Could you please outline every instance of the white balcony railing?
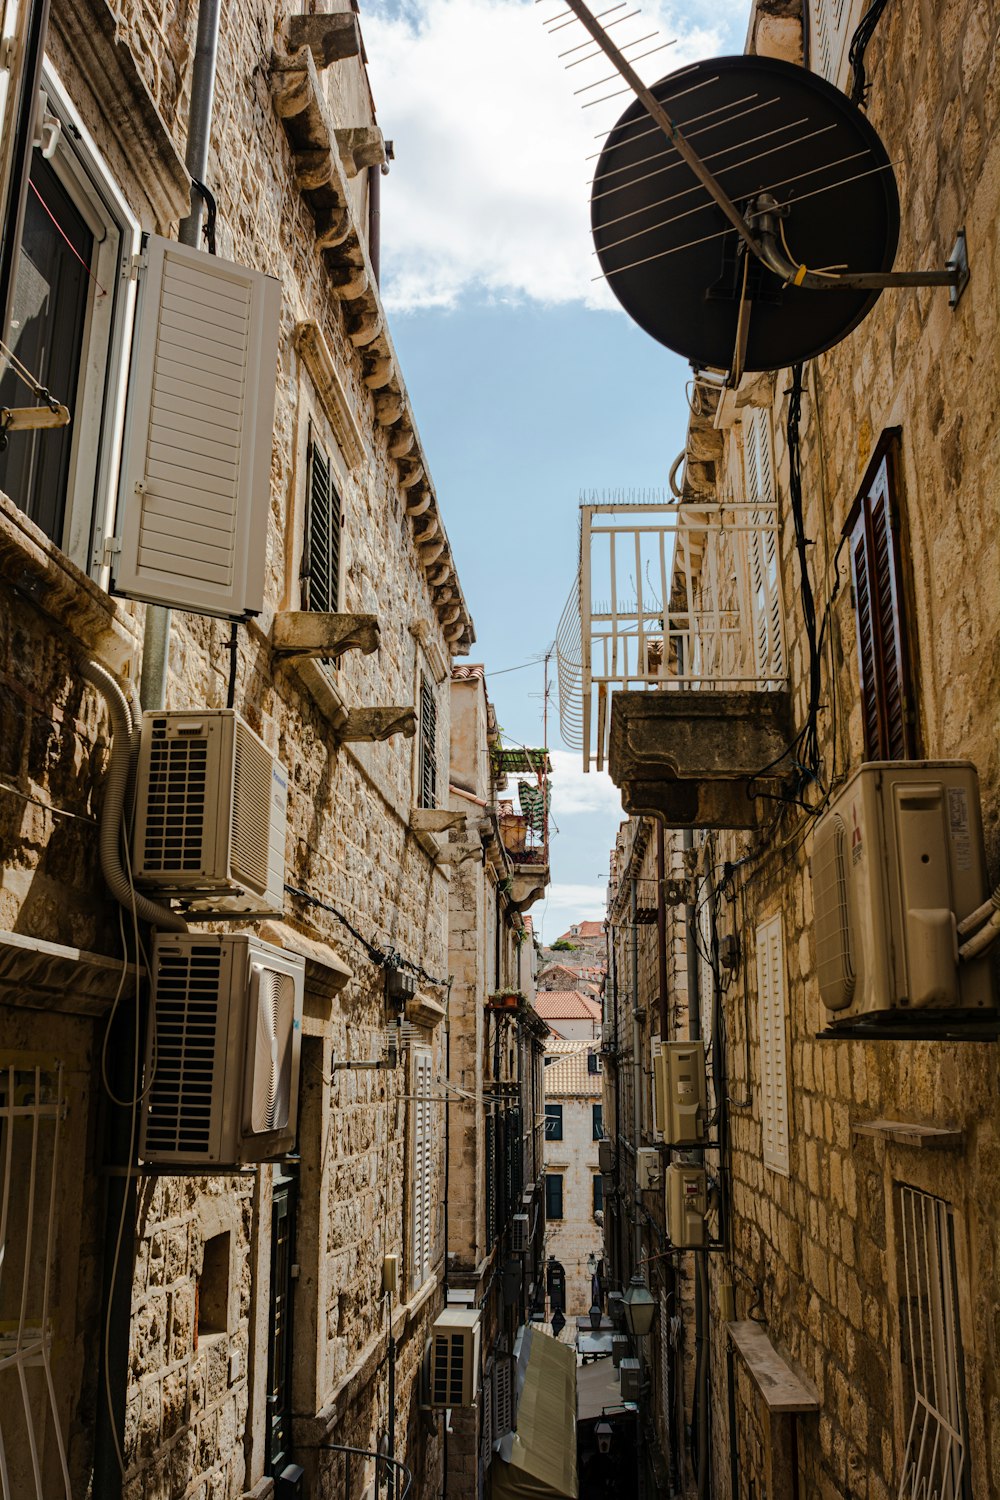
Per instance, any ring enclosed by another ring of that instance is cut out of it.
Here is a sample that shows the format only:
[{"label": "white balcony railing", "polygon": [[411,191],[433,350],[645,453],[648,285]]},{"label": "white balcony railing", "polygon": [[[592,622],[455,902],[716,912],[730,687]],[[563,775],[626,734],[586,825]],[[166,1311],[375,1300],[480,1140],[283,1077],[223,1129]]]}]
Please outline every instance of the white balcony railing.
[{"label": "white balcony railing", "polygon": [[566,744],[583,752],[584,769],[603,769],[607,760],[611,694],[616,690],[768,690],[784,686],[787,676],[775,506],[735,501],[639,505],[624,500],[581,506],[580,569],[561,618],[556,639],[561,731]]}]

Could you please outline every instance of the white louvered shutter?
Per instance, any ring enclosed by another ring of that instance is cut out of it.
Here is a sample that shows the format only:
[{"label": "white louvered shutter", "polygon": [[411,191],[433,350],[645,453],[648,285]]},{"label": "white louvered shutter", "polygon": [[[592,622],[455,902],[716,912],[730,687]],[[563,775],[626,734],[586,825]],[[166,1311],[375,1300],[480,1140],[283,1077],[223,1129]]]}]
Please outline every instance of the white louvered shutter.
[{"label": "white louvered shutter", "polygon": [[842,86],[847,65],[850,40],[866,8],[867,0],[809,0],[809,41],[811,69],[837,87]]},{"label": "white louvered shutter", "polygon": [[204,614],[240,619],[263,608],[281,286],[274,278],[156,236],[149,236],[144,248],[128,396],[119,505],[120,552],[115,573],[115,590],[125,596]]},{"label": "white louvered shutter", "polygon": [[494,1365],[493,1382],[495,1398],[494,1427],[495,1436],[499,1437],[512,1429],[514,1420],[513,1401],[513,1360],[509,1355],[499,1354]]},{"label": "white louvered shutter", "polygon": [[777,516],[773,450],[769,410],[755,408],[745,412],[742,420],[746,501],[761,508],[751,514],[751,519],[760,527],[745,533],[756,668],[765,677],[781,677],[786,674],[776,526]]},{"label": "white louvered shutter", "polygon": [[480,1455],[483,1468],[488,1468],[491,1462],[494,1437],[494,1364],[492,1360],[487,1363],[480,1394],[480,1413],[481,1435]]},{"label": "white louvered shutter", "polygon": [[411,1266],[412,1286],[415,1291],[423,1284],[429,1274],[432,1260],[433,1153],[432,1055],[429,1047],[413,1047],[413,1178],[411,1234],[412,1247]]},{"label": "white louvered shutter", "polygon": [[784,1175],[789,1175],[789,1130],[785,1024],[785,980],[781,917],[780,912],[757,929],[757,966],[761,1077],[761,1100],[763,1159],[765,1166]]}]

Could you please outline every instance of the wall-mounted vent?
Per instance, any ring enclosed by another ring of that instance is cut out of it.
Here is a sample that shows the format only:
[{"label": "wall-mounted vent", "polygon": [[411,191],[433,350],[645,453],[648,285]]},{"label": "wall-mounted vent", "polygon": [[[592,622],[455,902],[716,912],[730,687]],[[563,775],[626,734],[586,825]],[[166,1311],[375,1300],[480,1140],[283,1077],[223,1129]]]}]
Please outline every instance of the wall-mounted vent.
[{"label": "wall-mounted vent", "polygon": [[430,1357],[430,1405],[437,1407],[454,1408],[472,1405],[475,1401],[479,1361],[480,1311],[448,1307],[437,1318],[432,1329]]},{"label": "wall-mounted vent", "polygon": [[523,1253],[528,1250],[530,1242],[530,1216],[525,1213],[515,1213],[512,1218],[511,1242],[513,1251],[517,1253]]}]

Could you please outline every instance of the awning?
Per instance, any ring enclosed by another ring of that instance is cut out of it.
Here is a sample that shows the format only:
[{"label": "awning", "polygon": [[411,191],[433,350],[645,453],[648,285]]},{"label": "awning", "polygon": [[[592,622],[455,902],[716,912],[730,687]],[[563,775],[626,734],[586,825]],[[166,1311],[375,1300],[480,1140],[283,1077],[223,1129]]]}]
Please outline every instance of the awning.
[{"label": "awning", "polygon": [[523,1332],[517,1371],[519,1394],[516,1416],[517,1430],[503,1437],[491,1468],[493,1500],[578,1500],[578,1487],[576,1465],[576,1355],[573,1348],[528,1325]]}]

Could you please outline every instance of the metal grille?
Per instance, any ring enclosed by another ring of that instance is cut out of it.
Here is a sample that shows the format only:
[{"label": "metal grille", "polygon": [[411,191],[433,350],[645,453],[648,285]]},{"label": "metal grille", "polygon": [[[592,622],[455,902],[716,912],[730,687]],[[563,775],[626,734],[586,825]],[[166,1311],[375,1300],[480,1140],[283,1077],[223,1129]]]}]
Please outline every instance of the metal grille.
[{"label": "metal grille", "polygon": [[155,977],[155,1075],[147,1098],[143,1148],[145,1154],[173,1152],[208,1157],[211,1146],[223,956],[220,945],[185,944],[159,951]]},{"label": "metal grille", "polygon": [[452,1331],[437,1331],[434,1336],[432,1371],[433,1405],[458,1407],[463,1404],[465,1358],[468,1342],[466,1330]]},{"label": "metal grille", "polygon": [[337,613],[340,601],[340,564],[342,507],[340,497],[333,482],[330,459],[316,439],[311,436],[309,450],[307,521],[304,554],[304,565],[301,577],[303,605],[307,610]]},{"label": "metal grille", "polygon": [[437,716],[433,685],[425,678],[421,678],[420,695],[420,744],[419,749],[420,807],[433,809],[437,804],[437,771],[436,760]]},{"label": "metal grille", "polygon": [[152,729],[143,853],[143,867],[146,872],[201,871],[204,867],[204,843],[207,771],[209,747],[207,736],[187,735],[168,737],[167,719],[155,721]]},{"label": "metal grille", "polygon": [[241,721],[237,720],[235,727],[235,757],[233,795],[232,862],[233,875],[259,894],[266,892],[270,850],[271,814],[272,757],[266,748]]},{"label": "metal grille", "polygon": [[967,1487],[964,1403],[951,1217],[947,1202],[903,1185],[899,1190],[903,1295],[901,1312],[902,1368],[911,1410],[898,1500],[965,1500]]},{"label": "metal grille", "polygon": [[20,1067],[12,1062],[0,1069],[0,1406],[0,1492],[5,1500],[46,1500],[57,1493],[71,1500],[71,1489],[51,1364],[53,1333],[50,1315],[50,1286],[55,1242],[59,1144],[64,1114],[61,1065]]}]

